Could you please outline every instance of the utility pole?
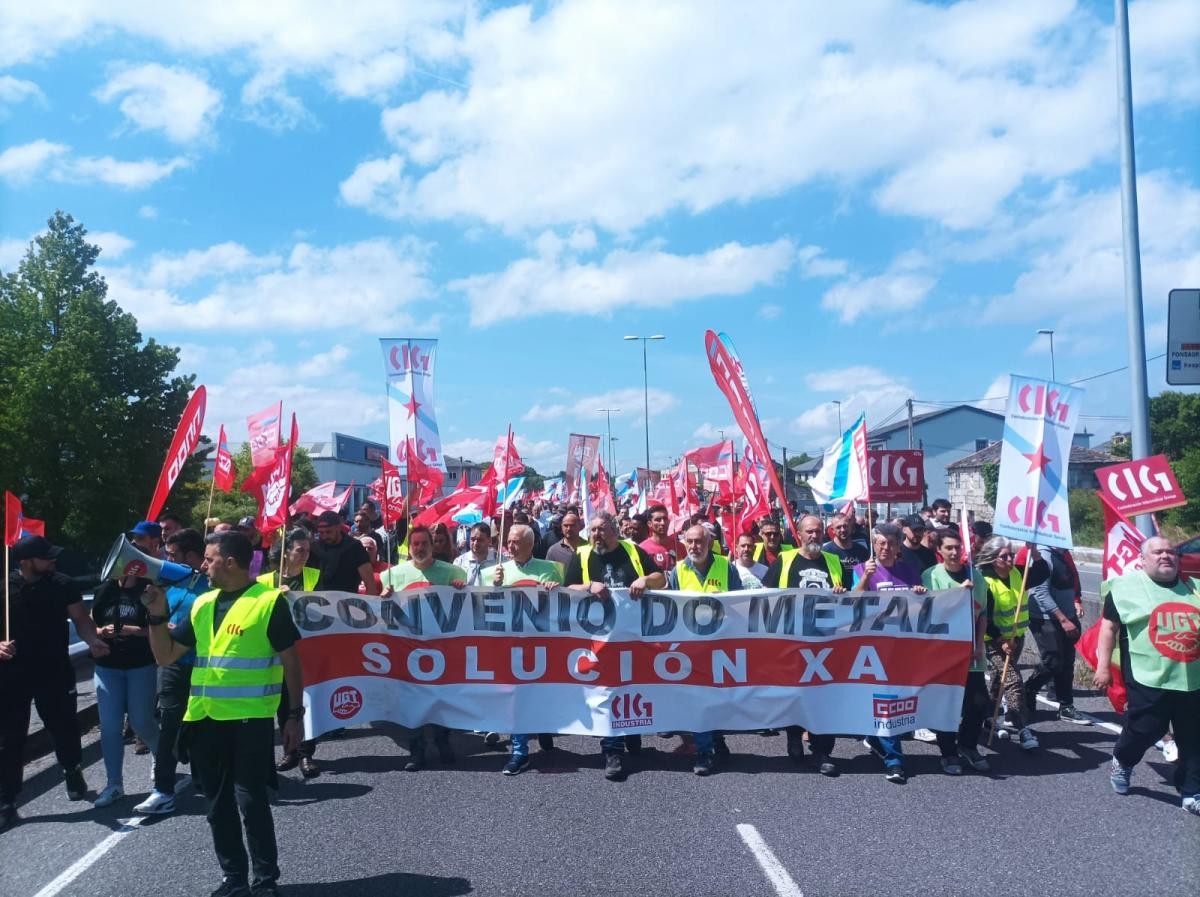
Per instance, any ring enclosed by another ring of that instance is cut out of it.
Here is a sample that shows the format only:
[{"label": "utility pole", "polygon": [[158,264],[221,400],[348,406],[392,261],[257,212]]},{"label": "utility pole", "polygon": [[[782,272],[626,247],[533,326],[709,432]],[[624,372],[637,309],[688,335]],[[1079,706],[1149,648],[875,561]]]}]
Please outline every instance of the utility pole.
[{"label": "utility pole", "polygon": [[913,410],[913,400],[910,398],[906,400],[907,412],[907,423],[908,449],[914,449],[914,433]]},{"label": "utility pole", "polygon": [[[1131,393],[1131,459],[1149,457],[1151,450],[1146,363],[1135,158],[1133,134],[1128,9],[1127,0],[1115,0],[1115,36],[1118,76],[1118,106],[1121,158],[1121,195],[1128,355]],[[1143,534],[1152,532],[1152,519],[1144,513],[1135,519]]]},{"label": "utility pole", "polygon": [[786,446],[781,446],[783,461],[783,474],[782,479],[784,494],[781,499],[786,505],[788,501],[788,468],[787,463],[788,459]]}]

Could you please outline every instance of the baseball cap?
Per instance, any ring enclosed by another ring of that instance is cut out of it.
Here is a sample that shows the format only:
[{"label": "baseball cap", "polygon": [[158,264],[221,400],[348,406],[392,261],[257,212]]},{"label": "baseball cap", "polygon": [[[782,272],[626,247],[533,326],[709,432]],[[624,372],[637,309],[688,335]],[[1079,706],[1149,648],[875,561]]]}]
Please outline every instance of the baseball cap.
[{"label": "baseball cap", "polygon": [[63,550],[42,536],[27,536],[18,540],[12,548],[13,558],[17,561],[39,559],[55,559]]},{"label": "baseball cap", "polygon": [[903,518],[903,525],[911,529],[927,529],[927,523],[925,519],[920,514],[911,514]]},{"label": "baseball cap", "polygon": [[161,538],[161,526],[156,522],[144,520],[136,524],[130,531],[130,535],[141,536],[152,536],[157,538]]},{"label": "baseball cap", "polygon": [[251,516],[246,516],[238,520],[236,526],[240,529],[253,529],[256,525],[256,518]]}]

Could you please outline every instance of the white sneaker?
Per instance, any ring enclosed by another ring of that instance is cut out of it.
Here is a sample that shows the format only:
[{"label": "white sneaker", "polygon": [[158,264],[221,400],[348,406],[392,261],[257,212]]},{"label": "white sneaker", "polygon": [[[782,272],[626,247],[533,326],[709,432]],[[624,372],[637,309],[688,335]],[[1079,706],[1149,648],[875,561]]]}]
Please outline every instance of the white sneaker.
[{"label": "white sneaker", "polygon": [[164,815],[172,813],[175,808],[175,795],[170,795],[154,790],[146,799],[133,808],[135,813],[146,815]]},{"label": "white sneaker", "polygon": [[1021,748],[1027,750],[1033,750],[1039,748],[1040,744],[1035,734],[1032,729],[1027,727],[1020,730],[1019,735],[1019,740]]},{"label": "white sneaker", "polygon": [[1166,762],[1178,762],[1178,747],[1173,739],[1168,741],[1159,741],[1156,745],[1162,753],[1163,757]]},{"label": "white sneaker", "polygon": [[100,808],[109,806],[124,796],[123,788],[118,785],[107,785],[93,803],[93,807]]},{"label": "white sneaker", "polygon": [[937,739],[936,735],[933,731],[926,728],[917,728],[914,733],[914,737],[916,740],[928,743],[935,743]]}]

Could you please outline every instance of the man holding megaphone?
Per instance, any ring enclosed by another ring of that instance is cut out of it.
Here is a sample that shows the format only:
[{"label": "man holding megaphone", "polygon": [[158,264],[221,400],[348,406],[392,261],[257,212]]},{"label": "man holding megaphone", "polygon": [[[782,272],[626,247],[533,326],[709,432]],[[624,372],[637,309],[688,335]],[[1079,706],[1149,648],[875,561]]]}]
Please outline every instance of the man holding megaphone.
[{"label": "man holding megaphone", "polygon": [[[151,649],[159,666],[170,666],[194,648],[196,654],[181,744],[187,747],[193,770],[209,803],[208,819],[224,880],[214,894],[220,897],[247,897],[251,884],[255,895],[277,895],[278,854],[267,789],[273,778],[274,719],[285,680],[291,701],[283,734],[284,753],[296,750],[303,736],[303,674],[295,644],[300,638],[287,603],[277,588],[253,581],[249,569],[254,548],[243,534],[231,530],[206,537],[203,570],[214,588],[195,599],[189,620],[168,629],[167,604],[162,588],[150,584],[141,596],[149,613]],[[242,822],[247,833],[243,844]]]}]

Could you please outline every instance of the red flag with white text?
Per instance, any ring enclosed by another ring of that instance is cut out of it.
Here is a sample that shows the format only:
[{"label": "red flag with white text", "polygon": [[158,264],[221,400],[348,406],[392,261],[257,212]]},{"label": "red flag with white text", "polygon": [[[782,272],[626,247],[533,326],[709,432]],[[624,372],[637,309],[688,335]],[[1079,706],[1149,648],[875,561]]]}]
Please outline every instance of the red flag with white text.
[{"label": "red flag with white text", "polygon": [[607,474],[602,461],[598,457],[597,462],[597,475],[591,490],[593,508],[599,511],[606,511],[611,514],[616,514],[616,508]]},{"label": "red flag with white text", "polygon": [[171,443],[150,504],[146,519],[152,521],[156,520],[166,501],[185,464],[197,445],[203,424],[206,404],[206,388],[202,385],[196,389],[186,406]]},{"label": "red flag with white text", "polygon": [[276,404],[249,416],[247,422],[252,464],[256,468],[270,464],[274,459],[276,451],[281,443],[282,409],[282,400]]},{"label": "red flag with white text", "polygon": [[385,458],[381,458],[382,471],[379,483],[381,487],[378,493],[373,493],[379,503],[384,525],[390,527],[404,516],[403,498],[400,471]]},{"label": "red flag with white text", "polygon": [[292,439],[284,446],[277,449],[270,464],[257,467],[243,484],[242,490],[254,496],[260,505],[255,527],[262,533],[286,525],[293,451],[299,435],[294,413],[291,430]]},{"label": "red flag with white text", "polygon": [[326,511],[340,511],[349,497],[353,488],[353,481],[342,493],[337,493],[337,485],[334,480],[317,485],[302,495],[290,506],[289,513],[293,516],[303,512],[314,513],[320,513]]},{"label": "red flag with white text", "polygon": [[233,487],[236,475],[236,470],[223,425],[221,425],[218,436],[217,451],[214,462],[214,470],[213,474],[215,487],[223,492],[229,492]]}]

